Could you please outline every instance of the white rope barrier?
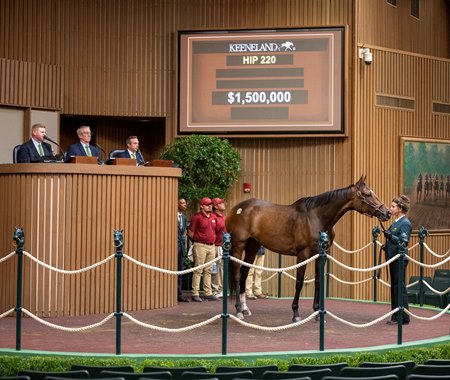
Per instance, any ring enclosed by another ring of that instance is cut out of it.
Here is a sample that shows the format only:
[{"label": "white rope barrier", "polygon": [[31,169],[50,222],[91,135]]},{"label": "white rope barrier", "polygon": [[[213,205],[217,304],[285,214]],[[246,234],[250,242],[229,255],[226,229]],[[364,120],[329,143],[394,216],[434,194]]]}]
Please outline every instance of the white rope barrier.
[{"label": "white rope barrier", "polygon": [[110,260],[114,258],[114,255],[111,255],[103,260],[102,260],[87,267],[75,270],[67,270],[59,269],[50,265],[49,265],[42,261],[36,258],[29,253],[25,251],[22,253],[33,261],[42,266],[52,271],[63,274],[77,274],[82,273],[95,268],[104,264]]},{"label": "white rope barrier", "polygon": [[97,323],[81,327],[73,328],[66,327],[48,322],[36,316],[30,312],[26,309],[22,308],[22,312],[30,317],[36,321],[44,325],[55,329],[64,331],[69,332],[79,332],[86,331],[86,330],[98,327],[104,324],[112,318],[114,317],[114,313],[109,314],[109,315],[99,322]]},{"label": "white rope barrier", "polygon": [[390,289],[391,285],[390,284],[381,279],[378,279],[379,282],[387,287],[389,287]]},{"label": "white rope barrier", "polygon": [[450,292],[450,287],[443,291],[439,291],[435,289],[429,284],[425,281],[424,280],[424,285],[428,287],[428,289],[432,291],[432,292],[436,294],[443,295]]},{"label": "white rope barrier", "polygon": [[356,268],[348,266],[338,261],[338,260],[327,254],[327,258],[334,262],[340,266],[351,271],[363,272],[367,272],[376,270],[384,267],[387,266],[401,256],[400,255],[400,254],[395,255],[395,256],[384,263],[373,267],[365,268]]},{"label": "white rope barrier", "polygon": [[421,266],[428,268],[435,268],[441,266],[446,263],[450,261],[450,256],[448,257],[442,261],[438,263],[434,264],[430,264],[420,263],[420,262],[416,260],[411,257],[407,258],[412,262],[413,262],[418,265]]},{"label": "white rope barrier", "polygon": [[233,315],[230,314],[229,317],[233,320],[245,327],[251,328],[262,331],[273,332],[281,331],[297,327],[304,324],[308,322],[312,319],[317,315],[319,314],[319,311],[316,311],[306,318],[298,322],[292,323],[286,325],[275,327],[267,327],[261,326],[254,324],[249,323],[242,320]]},{"label": "white rope barrier", "polygon": [[439,313],[431,317],[425,317],[419,316],[413,313],[409,310],[408,309],[404,309],[404,313],[405,311],[406,313],[414,318],[421,320],[425,320],[430,321],[434,320],[442,316],[447,313],[450,309],[450,303],[449,303],[446,308],[442,309]]},{"label": "white rope barrier", "polygon": [[416,282],[411,283],[405,286],[408,288],[413,287],[418,284],[419,284],[419,281],[414,281]]},{"label": "white rope barrier", "polygon": [[427,250],[429,252],[436,257],[441,258],[446,256],[450,254],[450,249],[444,254],[440,255],[431,250],[425,242],[424,245],[424,246]]},{"label": "white rope barrier", "polygon": [[127,259],[133,263],[146,269],[154,270],[163,273],[171,275],[181,275],[193,272],[196,270],[205,268],[206,267],[211,266],[214,262],[218,262],[223,258],[219,256],[210,261],[196,267],[181,271],[174,271],[160,268],[145,264],[137,260],[126,254],[123,254],[123,258]]},{"label": "white rope barrier", "polygon": [[246,266],[251,268],[264,270],[270,272],[282,272],[292,270],[305,265],[315,260],[319,257],[319,254],[317,254],[306,260],[295,265],[283,268],[272,268],[260,266],[258,266],[251,264],[245,262],[232,256],[230,256],[230,260],[234,261],[241,265]]},{"label": "white rope barrier", "polygon": [[369,278],[358,281],[353,282],[347,281],[342,280],[337,277],[334,275],[330,273],[329,272],[329,276],[339,282],[345,284],[349,285],[360,284],[373,280],[373,278]]},{"label": "white rope barrier", "polygon": [[1,319],[7,316],[13,312],[14,312],[15,308],[13,308],[1,314],[0,315],[0,319]]},{"label": "white rope barrier", "polygon": [[419,246],[419,243],[415,243],[414,245],[408,248],[408,251],[410,251],[414,249],[418,246]]},{"label": "white rope barrier", "polygon": [[129,320],[142,327],[158,331],[176,333],[184,332],[196,329],[207,325],[216,321],[216,320],[221,318],[220,314],[216,315],[209,319],[205,321],[189,326],[181,328],[168,328],[160,327],[142,322],[136,319],[130,315],[124,312],[123,316],[129,319]]},{"label": "white rope barrier", "polygon": [[5,256],[1,258],[0,259],[0,263],[2,263],[2,262],[7,260],[15,255],[16,252],[14,251]]},{"label": "white rope barrier", "polygon": [[388,317],[389,317],[395,313],[400,309],[398,308],[395,309],[370,322],[363,324],[356,324],[345,320],[335,315],[331,312],[330,311],[326,311],[326,315],[330,315],[331,317],[344,324],[357,328],[364,328],[369,327],[378,323],[384,320]]},{"label": "white rope barrier", "polygon": [[[356,250],[347,250],[342,247],[337,243],[334,241],[333,240],[333,245],[334,245],[338,248],[345,253],[354,254],[352,253],[357,253],[364,250],[368,247],[372,245],[371,241],[364,246]],[[378,244],[378,241],[377,242]]]}]

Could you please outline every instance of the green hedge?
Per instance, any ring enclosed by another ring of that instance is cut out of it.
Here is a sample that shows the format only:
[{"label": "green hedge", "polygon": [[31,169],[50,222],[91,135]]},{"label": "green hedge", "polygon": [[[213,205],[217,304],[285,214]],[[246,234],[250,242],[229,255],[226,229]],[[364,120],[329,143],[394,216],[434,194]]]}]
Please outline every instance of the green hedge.
[{"label": "green hedge", "polygon": [[0,356],[0,376],[13,376],[23,369],[47,371],[64,371],[69,370],[72,364],[99,365],[132,365],[136,372],[142,372],[144,366],[179,366],[188,367],[202,365],[206,367],[209,372],[214,372],[218,365],[239,366],[277,364],[280,371],[287,370],[290,364],[328,364],[342,362],[346,362],[351,366],[358,366],[362,361],[379,362],[397,362],[411,360],[418,364],[422,364],[429,359],[448,359],[450,355],[450,342],[449,344],[437,345],[431,348],[399,349],[390,350],[384,353],[358,353],[351,355],[332,355],[320,358],[304,357],[298,357],[287,360],[264,358],[266,359],[257,359],[253,362],[237,359],[214,359],[209,360],[195,359],[174,360],[166,359],[152,359],[140,360],[125,358],[103,358],[59,357],[41,356],[37,357],[15,356]]}]

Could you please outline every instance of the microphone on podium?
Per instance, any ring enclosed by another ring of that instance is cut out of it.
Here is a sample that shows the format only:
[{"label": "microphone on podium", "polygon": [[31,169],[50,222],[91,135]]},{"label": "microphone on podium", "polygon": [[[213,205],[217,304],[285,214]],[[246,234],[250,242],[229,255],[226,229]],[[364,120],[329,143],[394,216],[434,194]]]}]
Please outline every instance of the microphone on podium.
[{"label": "microphone on podium", "polygon": [[63,162],[65,158],[65,152],[59,144],[50,138],[48,136],[44,135],[44,140],[46,140],[56,145],[61,150],[62,154]]},{"label": "microphone on podium", "polygon": [[97,143],[95,143],[95,146],[99,148],[105,155],[106,159],[107,157],[107,155],[105,150]]},{"label": "microphone on podium", "polygon": [[144,166],[148,163],[146,162],[145,162],[144,158],[139,148],[137,151],[137,153],[139,156],[142,162],[143,163],[141,163],[137,166]]},{"label": "microphone on podium", "polygon": [[104,163],[109,159],[107,158],[109,158],[105,150],[97,143],[93,144],[97,147],[104,153],[105,157],[105,161],[101,162]]}]

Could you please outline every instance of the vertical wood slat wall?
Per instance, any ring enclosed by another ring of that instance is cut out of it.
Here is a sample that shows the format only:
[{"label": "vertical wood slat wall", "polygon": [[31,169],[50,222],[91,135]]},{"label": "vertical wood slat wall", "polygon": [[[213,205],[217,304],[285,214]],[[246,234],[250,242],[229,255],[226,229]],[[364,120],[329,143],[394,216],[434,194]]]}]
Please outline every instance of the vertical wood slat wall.
[{"label": "vertical wood slat wall", "polygon": [[[107,168],[102,167],[104,174],[85,174],[65,171],[69,166],[52,168],[53,172],[38,173],[22,172],[15,166],[10,165],[12,174],[0,173],[0,186],[6,190],[0,218],[2,222],[1,237],[1,258],[15,250],[12,240],[15,225],[23,227],[25,235],[25,250],[48,265],[67,270],[76,270],[92,265],[114,254],[113,230],[123,230],[124,238],[123,252],[142,263],[166,269],[176,270],[176,215],[171,208],[176,204],[178,187],[177,176],[165,175],[160,176],[148,175],[155,168],[145,168],[146,175],[135,167],[136,175],[107,174]],[[24,257],[23,283],[24,287],[23,306],[34,314],[41,316],[84,315],[115,312],[116,271],[114,259],[99,267],[77,274],[61,274],[45,268]],[[141,268],[123,258],[123,310],[140,310],[174,306],[176,300],[176,277]],[[0,300],[0,310],[8,310],[15,306],[17,260],[16,256],[0,265],[0,282],[2,293]]]},{"label": "vertical wood slat wall", "polygon": [[[400,182],[403,162],[400,153],[400,137],[418,137],[444,139],[450,139],[449,122],[450,116],[436,115],[431,112],[433,100],[450,104],[450,88],[435,79],[448,77],[450,70],[450,61],[414,54],[402,53],[372,45],[373,58],[372,66],[368,66],[358,59],[355,65],[355,109],[360,111],[355,113],[356,121],[354,136],[355,145],[354,150],[355,158],[354,165],[355,171],[367,169],[372,174],[371,181],[375,181],[375,188],[386,204],[390,204],[391,198],[404,192]],[[377,94],[413,99],[415,106],[412,110],[377,105],[376,98]],[[427,237],[427,244],[440,254],[447,252],[450,242],[449,233],[444,233]],[[355,225],[354,242],[358,248],[368,241],[362,232],[370,230],[371,225],[365,220]],[[356,288],[355,298],[363,298],[370,297],[371,284]],[[362,268],[368,261],[359,256],[353,265]],[[408,267],[408,275],[418,274],[419,269],[415,264]],[[383,287],[380,293],[381,299],[389,299],[389,289]],[[439,262],[431,254],[425,254],[427,264]],[[425,268],[425,274],[431,276],[435,273],[433,269]],[[417,249],[412,252],[412,256],[418,261],[419,254]],[[356,274],[357,279],[367,278],[365,274]],[[417,243],[417,236],[413,236],[412,244]],[[448,268],[447,263],[443,268]]]},{"label": "vertical wood slat wall", "polygon": [[[238,0],[200,1],[180,0],[160,1],[138,0],[131,2],[120,0],[73,1],[45,0],[38,3],[27,0],[10,0],[0,2],[0,59],[5,59],[4,67],[11,65],[10,61],[30,62],[59,68],[61,87],[56,102],[38,105],[51,108],[60,103],[63,114],[125,116],[166,117],[166,142],[174,139],[176,127],[176,30],[181,29],[209,29],[256,28],[345,25],[347,29],[346,50],[346,125],[348,137],[340,139],[319,138],[303,139],[231,139],[242,155],[243,175],[228,197],[230,206],[247,197],[242,192],[242,182],[249,181],[259,185],[251,195],[282,203],[289,203],[304,195],[313,195],[332,188],[345,186],[358,179],[361,174],[367,174],[369,184],[387,204],[398,191],[398,165],[385,165],[388,160],[398,162],[398,136],[412,133],[416,136],[449,138],[448,116],[432,114],[425,102],[414,113],[375,108],[375,96],[379,93],[416,97],[423,89],[436,100],[448,103],[449,60],[429,57],[448,57],[450,48],[446,42],[449,38],[447,5],[444,0],[421,2],[422,16],[419,23],[410,17],[403,1],[394,9],[386,1],[344,0]],[[336,241],[349,249],[355,249],[366,243],[375,222],[359,215],[347,214],[337,227]],[[357,58],[357,48],[363,44],[374,48],[374,63],[368,68]],[[8,86],[9,81],[0,83],[0,96],[8,99],[19,90]],[[448,245],[448,236],[429,238],[436,241],[436,250],[443,252]],[[342,254],[347,261],[367,264],[369,258],[359,259]],[[334,285],[346,293],[354,291],[343,285]],[[22,99],[36,98],[28,89]],[[408,49],[427,56],[404,53]],[[366,297],[369,290],[364,290],[356,294]],[[101,129],[106,136],[108,127]],[[16,105],[30,105],[19,101]]]}]

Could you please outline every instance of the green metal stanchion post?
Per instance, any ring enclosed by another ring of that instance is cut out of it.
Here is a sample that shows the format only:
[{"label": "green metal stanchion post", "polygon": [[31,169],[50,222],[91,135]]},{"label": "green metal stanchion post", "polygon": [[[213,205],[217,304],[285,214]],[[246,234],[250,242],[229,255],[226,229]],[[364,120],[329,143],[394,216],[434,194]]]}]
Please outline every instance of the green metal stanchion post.
[{"label": "green metal stanchion post", "polygon": [[121,309],[122,291],[122,269],[123,247],[123,230],[114,230],[114,241],[116,264],[116,310],[115,314],[116,320],[116,355],[121,355],[121,318],[123,314]]},{"label": "green metal stanchion post", "polygon": [[23,228],[18,228],[16,227],[14,231],[14,235],[13,239],[16,246],[17,262],[17,283],[16,306],[15,310],[16,314],[16,350],[19,351],[21,350],[21,329],[22,307],[22,294],[23,272],[23,253],[25,240],[24,235]]},{"label": "green metal stanchion post", "polygon": [[325,297],[328,298],[329,296],[329,285],[330,279],[329,281],[330,267],[330,260],[327,260],[326,263],[326,271],[325,275],[326,287],[326,293]]},{"label": "green metal stanchion post", "polygon": [[408,243],[407,237],[405,233],[401,233],[398,245],[400,256],[399,260],[398,297],[398,303],[399,309],[398,316],[397,321],[398,319],[398,344],[401,345],[402,343],[402,325],[404,309],[403,289],[404,283],[403,277],[404,273],[404,266],[405,254]]},{"label": "green metal stanchion post", "polygon": [[[373,244],[373,261],[375,267],[377,264],[377,239],[381,232],[378,226],[374,226],[372,230]],[[374,269],[373,274],[373,296],[374,302],[377,302],[377,282],[378,278],[377,271],[378,270]],[[379,269],[378,274],[380,271]]]},{"label": "green metal stanchion post", "polygon": [[[282,290],[282,282],[281,280],[282,276],[282,272],[278,272],[277,278],[278,284],[278,290],[277,294],[278,298],[281,298]],[[278,257],[278,268],[282,268],[282,255],[279,254]]]},{"label": "green metal stanchion post", "polygon": [[[428,232],[426,228],[422,226],[419,230],[419,237],[420,259],[420,263],[423,264],[424,262],[424,245],[425,237],[427,236]],[[421,265],[419,269],[420,278],[419,279],[419,300],[420,306],[423,306],[424,290],[424,269],[422,265]]]},{"label": "green metal stanchion post", "polygon": [[320,232],[319,243],[319,256],[320,262],[319,269],[320,267],[319,274],[319,278],[320,276],[319,282],[320,286],[319,291],[319,306],[320,328],[320,351],[324,351],[324,324],[325,320],[324,319],[325,315],[324,304],[324,271],[325,261],[329,245],[328,236],[326,232]]},{"label": "green metal stanchion post", "polygon": [[224,233],[222,242],[223,254],[222,258],[223,266],[223,287],[222,310],[222,355],[227,355],[227,322],[229,317],[228,308],[228,280],[229,266],[230,256],[229,252],[231,248],[231,235],[228,233]]}]

